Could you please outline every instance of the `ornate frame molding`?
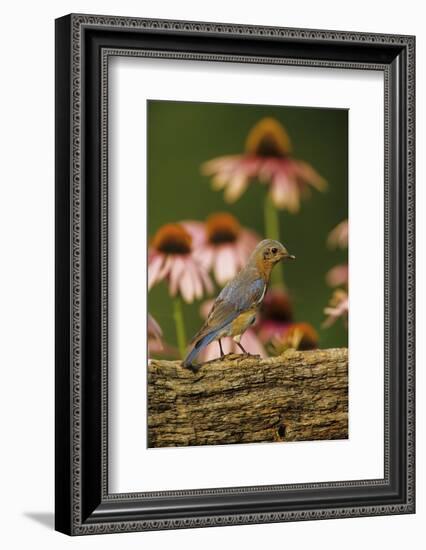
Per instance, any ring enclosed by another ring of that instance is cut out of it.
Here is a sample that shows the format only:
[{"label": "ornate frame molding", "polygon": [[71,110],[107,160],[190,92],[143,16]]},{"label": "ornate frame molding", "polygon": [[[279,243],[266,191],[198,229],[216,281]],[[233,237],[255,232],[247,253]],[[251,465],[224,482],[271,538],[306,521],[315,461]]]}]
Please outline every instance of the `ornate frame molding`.
[{"label": "ornate frame molding", "polygon": [[[57,529],[74,535],[179,528],[409,513],[414,511],[414,220],[415,44],[414,37],[300,29],[83,15],[71,15],[57,21],[57,194],[70,194],[58,201],[57,216],[69,215],[69,225],[57,220],[57,243],[61,246],[68,240],[66,251],[57,250],[59,283],[57,329],[60,333],[57,357],[57,422],[62,432],[68,420],[69,428],[64,435],[57,432],[57,484],[69,483],[69,489],[58,488],[57,497]],[[264,63],[383,71],[385,79],[385,433],[385,475],[383,480],[370,480],[276,486],[148,493],[108,494],[107,451],[108,355],[107,351],[108,279],[107,205],[108,195],[108,146],[107,135],[108,113],[108,61],[111,56],[128,56],[250,63]],[[95,46],[89,46],[88,33],[106,30],[119,34],[176,37],[229,37],[240,42],[254,39],[305,45],[324,44],[331,53],[326,58],[214,53],[124,46],[115,44],[95,45],[99,50],[100,114],[98,131],[100,136],[99,173],[100,195],[99,234],[100,238],[99,281],[100,410],[97,420],[100,437],[99,464],[99,480],[88,483],[84,465],[87,443],[84,430],[87,414],[84,405],[88,391],[85,376],[85,293],[88,264],[87,232],[92,230],[85,208],[86,157],[89,95],[87,67]],[[304,492],[308,490],[337,490],[388,487],[392,485],[391,472],[394,459],[391,455],[391,439],[404,435],[392,432],[391,409],[396,390],[405,411],[406,470],[398,473],[406,479],[401,481],[405,498],[373,505],[308,506],[306,510],[254,510],[249,513],[210,514],[196,513],[177,518],[167,517],[152,519],[143,509],[131,519],[122,511],[129,505],[135,507],[146,498],[223,496],[232,494],[242,499],[250,493]],[[361,45],[389,53],[389,61],[333,59],[333,49]],[[403,312],[402,330],[405,340],[394,346],[390,336],[398,329],[393,325],[392,302],[395,285],[401,285]],[[398,100],[406,106],[405,134],[398,137],[393,110]],[[391,360],[404,362],[397,373],[404,378],[405,393],[400,397]],[[400,203],[396,203],[391,184],[398,175]],[[395,279],[392,267],[396,261],[402,262]],[[61,309],[65,299],[69,304],[69,317]],[[399,235],[395,235],[392,228],[397,215]],[[62,402],[64,388],[69,392],[69,401]],[[61,127],[68,104],[69,120]],[[65,89],[60,89],[65,78],[68,82]],[[69,178],[67,188],[63,178]],[[401,151],[395,159],[395,150]]]}]

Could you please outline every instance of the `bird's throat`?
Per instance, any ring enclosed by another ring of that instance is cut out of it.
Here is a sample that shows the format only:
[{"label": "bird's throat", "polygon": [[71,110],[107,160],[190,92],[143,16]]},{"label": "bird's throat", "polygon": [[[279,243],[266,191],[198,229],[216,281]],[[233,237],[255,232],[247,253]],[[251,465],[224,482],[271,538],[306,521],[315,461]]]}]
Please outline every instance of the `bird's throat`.
[{"label": "bird's throat", "polygon": [[256,266],[260,274],[264,280],[266,284],[268,284],[270,279],[271,274],[274,264],[271,263],[266,261],[262,258],[256,262]]}]

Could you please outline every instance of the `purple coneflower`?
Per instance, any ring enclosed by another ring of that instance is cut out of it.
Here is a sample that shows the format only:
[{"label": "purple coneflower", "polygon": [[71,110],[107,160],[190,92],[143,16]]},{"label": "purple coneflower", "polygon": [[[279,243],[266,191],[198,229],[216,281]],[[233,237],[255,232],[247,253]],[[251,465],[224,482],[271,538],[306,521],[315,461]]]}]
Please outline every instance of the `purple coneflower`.
[{"label": "purple coneflower", "polygon": [[259,321],[256,328],[260,339],[263,343],[271,342],[275,337],[279,337],[289,327],[293,320],[293,315],[292,306],[288,294],[280,288],[273,288],[267,292],[260,311]]},{"label": "purple coneflower", "polygon": [[186,348],[186,334],[180,295],[188,303],[192,303],[195,298],[201,299],[205,292],[209,293],[213,292],[213,285],[206,270],[194,257],[192,253],[192,237],[182,225],[174,223],[165,225],[159,229],[152,240],[148,255],[148,290],[163,280],[168,281],[169,293],[174,299],[174,317],[176,328],[176,335],[180,354],[182,358]]},{"label": "purple coneflower", "polygon": [[266,345],[270,345],[276,354],[280,354],[285,350],[290,348],[302,350],[314,349],[318,347],[318,333],[309,323],[293,321],[293,313],[291,303],[288,294],[280,288],[275,288],[268,292],[266,296],[261,309],[259,321],[255,328],[261,341]]},{"label": "purple coneflower", "polygon": [[303,322],[292,323],[278,336],[272,340],[272,344],[278,354],[281,353],[287,349],[292,349],[304,351],[309,350],[316,349],[318,346],[319,337],[317,332],[311,324]]},{"label": "purple coneflower", "polygon": [[194,256],[207,271],[213,270],[214,275],[218,284],[223,286],[229,281],[245,266],[250,255],[260,239],[253,231],[243,228],[235,217],[227,212],[211,214],[207,219],[205,224],[198,222],[183,222],[184,226],[193,237],[194,249]]},{"label": "purple coneflower", "polygon": [[291,212],[298,212],[300,205],[300,198],[308,194],[310,186],[320,191],[325,190],[326,182],[308,163],[294,158],[291,154],[292,147],[289,136],[281,124],[273,118],[264,118],[257,123],[249,133],[246,141],[245,150],[243,154],[218,157],[203,164],[202,171],[205,175],[212,176],[213,187],[217,190],[224,189],[225,200],[231,203],[237,200],[245,192],[250,180],[257,178],[260,182],[268,185],[270,197],[275,206],[281,209],[286,209]]},{"label": "purple coneflower", "polygon": [[156,284],[164,280],[168,281],[170,295],[175,296],[179,293],[187,303],[192,303],[195,298],[201,299],[205,292],[210,294],[213,290],[212,283],[206,270],[192,254],[192,238],[189,232],[180,224],[167,224],[160,228],[155,235],[150,246],[148,261],[148,286],[149,290]]}]

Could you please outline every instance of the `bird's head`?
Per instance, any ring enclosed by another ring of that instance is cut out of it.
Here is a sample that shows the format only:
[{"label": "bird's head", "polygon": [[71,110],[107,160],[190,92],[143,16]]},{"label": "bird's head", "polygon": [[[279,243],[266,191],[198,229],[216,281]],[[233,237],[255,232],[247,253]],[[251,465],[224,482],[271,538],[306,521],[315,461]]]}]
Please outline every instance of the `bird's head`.
[{"label": "bird's head", "polygon": [[265,239],[258,244],[252,255],[252,259],[259,268],[264,267],[260,270],[269,274],[270,271],[275,264],[282,260],[294,260],[295,256],[291,255],[287,250],[283,244],[278,241],[270,239]]}]

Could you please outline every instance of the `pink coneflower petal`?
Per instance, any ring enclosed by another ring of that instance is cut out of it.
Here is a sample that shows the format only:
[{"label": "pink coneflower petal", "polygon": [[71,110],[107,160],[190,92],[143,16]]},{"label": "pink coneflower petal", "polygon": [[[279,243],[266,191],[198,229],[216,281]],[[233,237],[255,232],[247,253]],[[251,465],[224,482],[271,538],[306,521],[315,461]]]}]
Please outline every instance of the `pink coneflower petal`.
[{"label": "pink coneflower petal", "polygon": [[162,344],[161,339],[163,336],[162,330],[160,326],[156,320],[148,313],[147,324],[147,328],[148,336],[155,340],[160,344],[160,345],[162,349]]},{"label": "pink coneflower petal", "polygon": [[235,256],[231,247],[224,245],[217,251],[217,255],[214,267],[214,271],[215,277],[219,284],[224,285],[228,281],[233,278],[236,272]]},{"label": "pink coneflower petal", "polygon": [[175,259],[173,255],[167,255],[165,259],[164,263],[161,269],[158,274],[157,279],[161,280],[169,276],[170,271],[173,265]]},{"label": "pink coneflower petal", "polygon": [[293,166],[292,168],[296,176],[304,181],[309,183],[315,188],[319,191],[324,191],[327,187],[327,182],[307,163],[299,160],[297,161],[293,161]]},{"label": "pink coneflower petal", "polygon": [[326,276],[326,281],[329,286],[334,287],[342,285],[346,285],[348,282],[348,264],[338,265],[329,270]]},{"label": "pink coneflower petal", "polygon": [[188,232],[192,238],[192,248],[196,249],[204,245],[206,240],[205,229],[204,223],[191,220],[181,222],[181,224]]},{"label": "pink coneflower petal", "polygon": [[218,157],[209,161],[205,162],[202,166],[202,173],[206,175],[211,175],[217,172],[229,171],[233,171],[236,166],[240,160],[240,155],[227,155],[229,156]]},{"label": "pink coneflower petal", "polygon": [[191,262],[188,266],[192,277],[194,292],[196,298],[199,299],[202,297],[203,293],[203,289],[202,280],[197,269],[195,265]]},{"label": "pink coneflower petal", "polygon": [[242,238],[235,244],[234,249],[235,258],[236,262],[236,266],[237,270],[241,269],[246,263],[247,259],[249,255],[249,251],[254,249],[255,246],[249,248]]},{"label": "pink coneflower petal", "polygon": [[147,323],[148,351],[150,357],[152,354],[174,356],[176,356],[176,350],[167,345],[163,340],[163,333],[161,328],[157,321],[148,313]]},{"label": "pink coneflower petal", "polygon": [[340,316],[347,327],[347,321],[349,309],[349,301],[347,292],[341,289],[339,289],[334,291],[334,292],[328,306],[324,310],[324,314],[328,316],[323,323],[323,327],[326,328],[330,327]]},{"label": "pink coneflower petal", "polygon": [[148,277],[149,289],[156,283],[165,280],[169,283],[169,294],[174,297],[179,291],[185,301],[191,303],[195,297],[202,298],[204,290],[212,292],[212,284],[208,273],[197,259],[193,248],[199,251],[206,238],[204,225],[199,222],[188,221],[181,224],[167,224],[159,229],[153,239],[149,254],[149,273]]},{"label": "pink coneflower petal", "polygon": [[211,280],[207,272],[203,269],[201,269],[199,273],[200,275],[207,293],[212,294],[214,288]]},{"label": "pink coneflower petal", "polygon": [[279,209],[287,208],[290,212],[294,213],[299,210],[299,195],[296,183],[283,174],[276,175],[272,182],[270,191],[273,202]]},{"label": "pink coneflower petal", "polygon": [[248,180],[246,174],[242,173],[234,175],[229,182],[228,186],[225,190],[224,194],[225,202],[232,203],[239,199],[246,189],[248,185]]},{"label": "pink coneflower petal", "polygon": [[221,172],[212,178],[212,186],[213,190],[218,191],[219,191],[226,187],[227,184],[230,178],[230,174],[222,172]]},{"label": "pink coneflower petal", "polygon": [[333,230],[329,234],[327,241],[328,246],[331,248],[347,248],[348,244],[348,230],[349,232],[348,220],[346,219],[333,228]]},{"label": "pink coneflower petal", "polygon": [[176,258],[170,272],[170,280],[169,289],[171,296],[175,296],[177,292],[180,278],[185,268],[185,261],[181,258]]},{"label": "pink coneflower petal", "polygon": [[188,264],[185,264],[185,268],[183,271],[182,275],[179,280],[179,290],[183,298],[187,303],[191,304],[194,300],[194,290],[192,282],[192,276],[188,268]]},{"label": "pink coneflower petal", "polygon": [[201,265],[208,271],[211,267],[212,266],[215,254],[214,248],[208,245],[199,250],[195,251],[194,255]]},{"label": "pink coneflower petal", "polygon": [[192,281],[192,277],[187,268],[186,268],[183,273],[179,280],[179,289],[182,296],[184,300],[188,303],[192,303],[194,297]]},{"label": "pink coneflower petal", "polygon": [[164,260],[164,256],[158,255],[159,256],[154,256],[148,267],[148,291],[152,288],[159,278],[158,276],[161,270],[162,265]]}]

